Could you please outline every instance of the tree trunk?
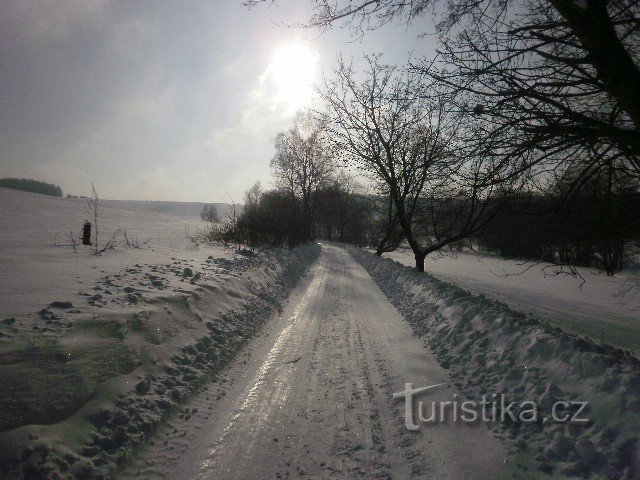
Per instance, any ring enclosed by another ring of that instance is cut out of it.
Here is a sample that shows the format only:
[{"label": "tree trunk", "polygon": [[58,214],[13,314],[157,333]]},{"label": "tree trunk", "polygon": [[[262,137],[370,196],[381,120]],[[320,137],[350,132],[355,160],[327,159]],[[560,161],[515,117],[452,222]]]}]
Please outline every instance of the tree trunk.
[{"label": "tree trunk", "polygon": [[311,241],[315,234],[313,225],[314,219],[313,207],[311,204],[310,198],[304,206],[303,215],[303,244]]},{"label": "tree trunk", "polygon": [[425,270],[425,261],[427,254],[426,252],[419,251],[414,253],[416,264],[416,270],[419,272],[424,272]]},{"label": "tree trunk", "polygon": [[390,236],[390,229],[388,229],[384,236],[380,241],[377,246],[376,255],[381,256],[386,250],[386,245],[388,240]]}]

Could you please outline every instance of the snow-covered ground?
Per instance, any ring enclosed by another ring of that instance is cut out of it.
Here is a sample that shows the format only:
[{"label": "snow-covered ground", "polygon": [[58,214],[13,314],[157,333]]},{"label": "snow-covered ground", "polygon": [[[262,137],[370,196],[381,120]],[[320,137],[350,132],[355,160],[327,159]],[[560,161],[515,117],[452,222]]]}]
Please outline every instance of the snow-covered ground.
[{"label": "snow-covered ground", "polygon": [[[640,443],[636,434],[640,418],[640,360],[628,353],[568,333],[549,324],[559,324],[619,346],[637,344],[637,317],[633,308],[613,300],[620,279],[583,272],[585,286],[568,277],[545,277],[539,270],[502,278],[499,274],[517,264],[465,255],[428,261],[427,269],[444,279],[548,320],[541,323],[502,305],[351,246],[311,245],[292,251],[269,251],[247,256],[230,248],[192,243],[188,235],[205,227],[194,216],[132,210],[129,205],[105,204],[99,220],[101,243],[119,231],[117,245],[96,256],[89,247],[71,245],[85,220],[84,202],[0,189],[0,432],[0,477],[14,479],[68,478],[73,479],[114,478],[115,466],[128,464],[143,446],[146,453],[130,472],[132,478],[266,478],[372,478],[640,478]],[[535,400],[544,412],[558,400],[588,401],[590,421],[580,426],[550,423],[488,425],[500,442],[482,425],[430,424],[418,432],[406,432],[403,403],[392,400],[408,381],[418,386],[444,383],[427,398],[444,401],[504,393],[517,400]],[[411,264],[411,255],[395,253],[401,262]]]},{"label": "snow-covered ground", "polygon": [[440,366],[360,265],[341,246],[323,245],[321,256],[291,295],[284,310],[242,352],[223,376],[189,404],[189,415],[173,420],[162,436],[130,470],[129,478],[139,480],[179,479],[184,480],[230,480],[303,478],[308,479],[496,479],[505,466],[506,452],[501,443],[482,425],[446,424],[425,426],[417,432],[405,429],[403,401],[394,400],[393,393],[404,390],[406,382],[415,382],[417,386],[445,383],[427,397],[431,400],[449,400],[456,394],[446,370]]},{"label": "snow-covered ground", "polygon": [[[580,277],[563,274],[555,275],[556,267],[543,263],[535,264],[466,253],[447,253],[441,255],[436,253],[427,257],[425,268],[426,272],[444,281],[450,282],[472,292],[503,302],[513,309],[563,327],[573,332],[589,335],[596,339],[602,339],[616,346],[640,353],[640,295],[620,295],[628,284],[629,276],[624,274],[608,277],[603,272],[582,268],[578,269]],[[407,248],[383,255],[407,266],[414,266],[413,254]]]},{"label": "snow-covered ground", "polygon": [[[116,232],[119,247],[100,256],[92,255],[91,247],[79,245],[76,250],[71,246],[72,238],[78,243],[81,239],[81,231],[85,220],[93,221],[92,214],[86,211],[87,199],[60,198],[0,188],[0,282],[2,286],[2,300],[0,304],[0,317],[14,317],[29,313],[78,290],[79,286],[95,283],[102,275],[118,273],[131,264],[158,261],[185,252],[199,261],[211,254],[195,247],[185,234],[206,229],[206,224],[195,217],[190,209],[172,208],[183,215],[162,214],[152,211],[156,202],[127,202],[109,201],[100,203],[99,232],[99,244],[105,244]],[[130,243],[140,243],[142,248],[127,247],[123,235],[125,231]],[[219,250],[218,255],[230,255]]]},{"label": "snow-covered ground", "polygon": [[[206,204],[198,202],[149,201],[127,200],[102,200],[101,203],[107,207],[111,207],[132,212],[147,213],[153,213],[176,216],[187,220],[200,221],[200,215],[203,208]],[[231,204],[221,203],[215,203],[220,218],[228,217],[232,208]],[[74,199],[81,203],[86,203],[86,199]]]},{"label": "snow-covered ground", "polygon": [[214,376],[275,311],[318,253],[315,246],[287,252],[275,251],[249,255],[229,247],[194,244],[187,235],[206,228],[202,221],[167,214],[130,209],[125,201],[122,209],[115,201],[101,208],[99,246],[115,235],[115,245],[96,256],[90,246],[72,245],[71,236],[77,240],[86,215],[83,201],[0,189],[0,360],[0,478],[77,478],[111,478],[115,465],[126,461],[137,447],[150,438],[161,423]]},{"label": "snow-covered ground", "polygon": [[[586,339],[514,311],[502,304],[470,293],[459,287],[416,272],[389,259],[381,259],[369,252],[352,247],[348,250],[364,267],[379,287],[430,348],[440,364],[446,368],[454,384],[467,398],[478,399],[495,394],[504,396],[511,401],[535,401],[540,416],[532,424],[508,419],[494,425],[496,433],[503,436],[521,468],[508,478],[613,478],[640,479],[640,440],[637,435],[640,422],[640,361],[630,353]],[[582,422],[556,422],[549,413],[558,402],[582,402],[584,417]]]}]

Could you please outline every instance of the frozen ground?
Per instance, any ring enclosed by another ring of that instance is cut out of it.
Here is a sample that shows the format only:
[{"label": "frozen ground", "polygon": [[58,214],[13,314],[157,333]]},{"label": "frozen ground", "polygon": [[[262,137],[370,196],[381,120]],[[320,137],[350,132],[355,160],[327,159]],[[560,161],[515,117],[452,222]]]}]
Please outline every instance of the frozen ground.
[{"label": "frozen ground", "polygon": [[[144,245],[121,244],[95,257],[89,247],[68,246],[69,230],[78,230],[85,219],[82,202],[0,189],[3,210],[0,214],[0,287],[0,477],[14,479],[104,479],[124,472],[131,479],[285,478],[594,478],[640,478],[640,361],[628,353],[572,335],[551,326],[561,315],[541,323],[500,304],[353,247],[311,245],[298,250],[245,256],[230,249],[191,244],[183,230],[200,228],[202,223],[177,216],[105,206],[101,222],[104,238],[121,228]],[[588,422],[577,426],[552,422],[483,424],[445,423],[424,425],[417,433],[405,430],[404,403],[392,399],[408,381],[417,387],[444,383],[426,397],[433,402],[503,393],[515,400],[535,400],[544,414],[558,400],[589,401]],[[581,320],[592,336],[597,323],[597,288]],[[473,275],[466,266],[458,274],[473,283]],[[136,460],[126,472],[115,469]],[[531,290],[543,293],[532,277]]]},{"label": "frozen ground", "polygon": [[[90,247],[79,246],[76,252],[71,246],[71,237],[80,242],[81,230],[85,220],[93,221],[92,216],[85,211],[86,200],[60,198],[0,188],[0,281],[3,296],[0,306],[0,317],[13,317],[30,313],[77,290],[80,285],[93,285],[101,276],[122,272],[128,265],[160,261],[186,251],[194,260],[202,260],[211,254],[194,246],[186,237],[185,232],[194,232],[204,228],[205,224],[188,213],[181,216],[144,211],[129,209],[129,202],[122,202],[125,208],[120,207],[116,201],[110,201],[107,206],[102,206],[99,222],[99,242],[104,243],[118,231],[125,232],[130,241],[141,243],[143,248],[126,247],[122,234],[118,236],[119,248],[100,256],[92,256]],[[216,255],[229,256],[228,252],[219,250]]]},{"label": "frozen ground", "polygon": [[[69,244],[70,231],[80,230],[86,216],[80,201],[0,189],[0,289],[0,478],[40,479],[61,478],[111,478],[116,465],[122,464],[192,395],[208,383],[281,304],[319,250],[312,247],[286,252],[267,252],[251,255],[237,253],[235,249],[192,244],[183,232],[203,228],[203,223],[165,214],[134,211],[112,206],[101,209],[100,236],[106,240],[119,230],[118,245],[95,257],[91,248]],[[124,228],[129,242],[124,241]]]},{"label": "frozen ground", "polygon": [[[514,311],[503,304],[472,294],[465,290],[368,252],[352,247],[348,250],[362,265],[391,302],[411,325],[415,334],[422,337],[442,366],[446,368],[454,384],[467,398],[478,399],[486,395],[505,395],[506,399],[535,401],[539,415],[535,422],[525,423],[508,419],[492,424],[497,434],[502,435],[518,468],[510,478],[575,478],[640,479],[640,361],[630,353],[568,333],[561,329]],[[584,422],[557,422],[548,414],[558,402],[584,402]]]},{"label": "frozen ground", "polygon": [[425,427],[416,432],[408,432],[404,425],[404,403],[393,399],[393,392],[402,391],[408,381],[420,386],[447,383],[428,397],[434,401],[450,399],[455,393],[446,370],[441,367],[360,265],[343,248],[323,244],[320,258],[290,297],[285,309],[260,337],[251,342],[222,378],[191,403],[188,418],[176,419],[130,471],[131,479],[265,479],[270,478],[361,479],[416,478],[433,479],[496,478],[504,468],[506,454],[502,445],[483,425],[443,424]]},{"label": "frozen ground", "polygon": [[[464,253],[440,255],[436,253],[427,257],[425,270],[441,280],[453,283],[472,292],[503,302],[515,310],[528,314],[563,327],[573,332],[588,335],[597,340],[602,339],[620,348],[629,349],[640,355],[640,295],[621,297],[620,294],[629,278],[624,274],[608,278],[604,273],[589,269],[579,269],[582,279],[564,274],[554,275],[554,268],[545,264],[534,264]],[[414,266],[413,255],[410,250],[402,249],[384,256],[408,266]]]}]

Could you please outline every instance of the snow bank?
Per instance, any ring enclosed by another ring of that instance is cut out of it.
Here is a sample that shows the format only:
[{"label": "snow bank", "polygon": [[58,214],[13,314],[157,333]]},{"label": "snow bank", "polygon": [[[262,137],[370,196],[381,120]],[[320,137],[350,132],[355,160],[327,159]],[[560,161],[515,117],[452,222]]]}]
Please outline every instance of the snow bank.
[{"label": "snow bank", "polygon": [[[19,317],[3,327],[4,334],[0,341],[0,375],[5,394],[0,395],[0,422],[11,430],[0,432],[0,477],[10,479],[68,478],[72,479],[113,478],[114,472],[151,438],[162,423],[172,414],[190,415],[180,406],[216,377],[217,373],[280,306],[298,280],[319,254],[319,245],[309,245],[292,251],[271,251],[247,256],[219,248],[208,249],[214,254],[200,260],[203,249],[198,249],[196,258],[154,258],[154,262],[129,264],[118,272],[101,276],[92,289],[84,282],[79,293],[70,292],[37,313]],[[54,363],[55,371],[43,376],[39,386],[19,371],[37,375],[39,366],[30,364],[34,345]],[[47,413],[44,423],[38,414]]]},{"label": "snow bank", "polygon": [[539,422],[535,424],[505,423],[496,426],[509,440],[511,445],[525,455],[534,458],[536,465],[542,472],[585,477],[595,475],[607,478],[640,478],[640,362],[629,352],[573,335],[511,310],[505,305],[471,293],[399,264],[350,246],[349,251],[366,269],[383,292],[410,323],[415,333],[422,336],[443,367],[449,369],[452,380],[467,398],[479,399],[484,395],[503,394],[512,399],[535,401],[540,406],[548,406],[557,401],[589,401],[587,416],[591,420],[583,425]]},{"label": "snow bank", "polygon": [[[474,293],[481,294],[506,304],[513,309],[549,322],[573,333],[590,336],[597,341],[601,339],[617,347],[632,350],[640,357],[640,295],[634,296],[634,289],[624,295],[634,281],[632,272],[620,272],[611,278],[603,272],[593,269],[580,267],[576,268],[577,276],[573,276],[568,273],[555,274],[561,268],[544,262],[537,263],[462,252],[446,252],[429,255],[426,260],[426,271],[440,280],[453,283]],[[414,256],[410,249],[402,248],[383,255],[410,267],[415,265]]]}]

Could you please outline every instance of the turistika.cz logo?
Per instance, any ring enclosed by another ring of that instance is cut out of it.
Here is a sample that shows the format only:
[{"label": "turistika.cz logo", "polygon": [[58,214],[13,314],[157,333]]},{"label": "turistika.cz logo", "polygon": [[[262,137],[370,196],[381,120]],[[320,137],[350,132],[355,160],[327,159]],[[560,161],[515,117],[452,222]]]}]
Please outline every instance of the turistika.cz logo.
[{"label": "turistika.cz logo", "polygon": [[419,429],[421,424],[450,423],[467,423],[472,424],[482,422],[486,423],[509,422],[532,423],[547,422],[584,424],[590,421],[584,415],[589,402],[558,400],[551,405],[548,414],[544,414],[540,405],[536,402],[528,400],[520,401],[511,401],[503,394],[497,394],[483,395],[481,400],[461,400],[455,393],[452,400],[424,402],[416,401],[418,395],[446,384],[442,383],[424,387],[414,388],[412,383],[406,383],[404,391],[393,393],[393,399],[404,399],[405,413],[405,425],[408,430],[414,431]]}]

